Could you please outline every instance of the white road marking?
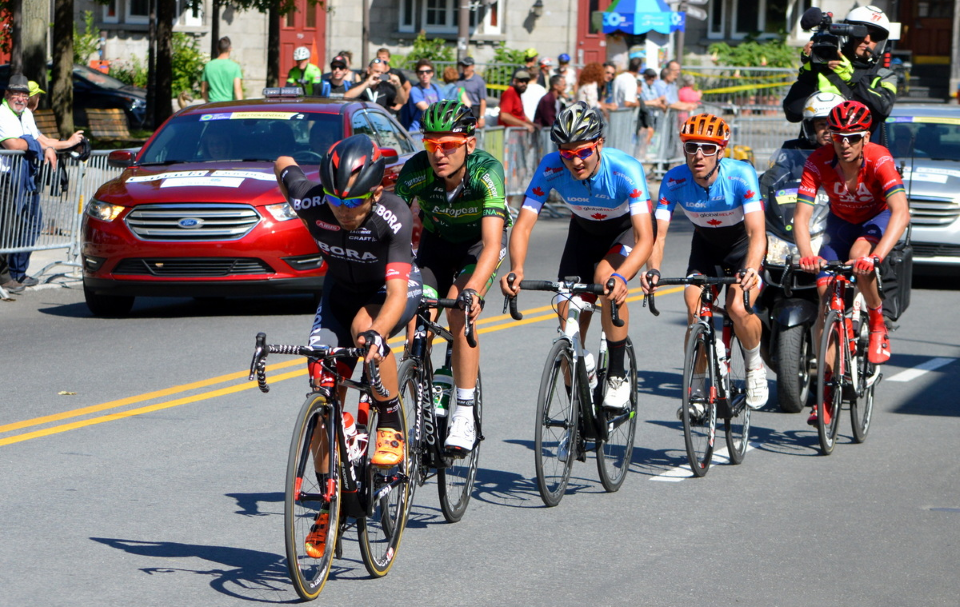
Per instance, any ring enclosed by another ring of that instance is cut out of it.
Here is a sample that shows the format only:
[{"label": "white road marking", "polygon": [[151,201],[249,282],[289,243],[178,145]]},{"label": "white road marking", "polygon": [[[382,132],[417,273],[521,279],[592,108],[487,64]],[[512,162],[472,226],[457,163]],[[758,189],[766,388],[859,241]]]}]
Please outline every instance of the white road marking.
[{"label": "white road marking", "polygon": [[939,357],[931,359],[912,368],[901,372],[887,379],[887,381],[900,382],[909,382],[925,374],[930,371],[937,369],[957,360],[956,358]]},{"label": "white road marking", "polygon": [[[672,482],[678,482],[689,478],[693,478],[693,473],[690,465],[684,465],[669,469],[659,475],[650,478],[651,481]],[[711,468],[717,465],[722,465],[729,464],[729,460],[727,446],[714,451],[711,463]],[[759,445],[753,442],[748,442],[747,453]]]}]

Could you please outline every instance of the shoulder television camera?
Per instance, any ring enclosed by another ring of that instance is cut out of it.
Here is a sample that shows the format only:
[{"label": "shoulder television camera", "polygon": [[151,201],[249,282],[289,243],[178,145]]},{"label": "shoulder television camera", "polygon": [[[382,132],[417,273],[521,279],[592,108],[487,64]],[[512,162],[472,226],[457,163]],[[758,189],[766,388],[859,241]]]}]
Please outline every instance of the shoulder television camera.
[{"label": "shoulder television camera", "polygon": [[822,12],[820,8],[813,7],[804,12],[801,19],[801,27],[804,31],[815,30],[812,38],[811,61],[815,64],[825,64],[839,59],[839,50],[847,44],[849,38],[865,38],[868,33],[866,26],[862,25],[841,24],[833,23],[833,15],[829,12]]}]

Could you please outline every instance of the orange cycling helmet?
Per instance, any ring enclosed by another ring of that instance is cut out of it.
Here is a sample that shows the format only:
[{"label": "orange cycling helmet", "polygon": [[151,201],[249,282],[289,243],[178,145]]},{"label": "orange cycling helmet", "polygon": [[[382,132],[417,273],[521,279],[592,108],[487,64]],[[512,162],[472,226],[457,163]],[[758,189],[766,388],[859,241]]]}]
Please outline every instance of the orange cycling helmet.
[{"label": "orange cycling helmet", "polygon": [[726,146],[730,138],[730,130],[726,123],[719,117],[709,114],[701,114],[691,117],[686,120],[682,126],[680,132],[680,139],[684,142],[690,141],[709,142],[718,144],[722,147]]},{"label": "orange cycling helmet", "polygon": [[864,131],[870,131],[872,120],[869,109],[862,103],[855,101],[844,101],[832,109],[828,117],[828,128],[832,131],[838,133],[846,133]]}]

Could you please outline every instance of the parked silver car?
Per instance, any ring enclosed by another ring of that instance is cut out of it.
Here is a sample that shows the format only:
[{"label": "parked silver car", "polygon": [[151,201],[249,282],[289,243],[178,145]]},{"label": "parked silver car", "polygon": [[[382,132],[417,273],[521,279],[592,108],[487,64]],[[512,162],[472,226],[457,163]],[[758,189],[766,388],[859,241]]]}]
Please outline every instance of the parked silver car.
[{"label": "parked silver car", "polygon": [[902,171],[910,207],[915,272],[931,274],[955,274],[960,264],[960,110],[956,106],[936,105],[903,105],[897,104],[887,122],[888,146]]}]

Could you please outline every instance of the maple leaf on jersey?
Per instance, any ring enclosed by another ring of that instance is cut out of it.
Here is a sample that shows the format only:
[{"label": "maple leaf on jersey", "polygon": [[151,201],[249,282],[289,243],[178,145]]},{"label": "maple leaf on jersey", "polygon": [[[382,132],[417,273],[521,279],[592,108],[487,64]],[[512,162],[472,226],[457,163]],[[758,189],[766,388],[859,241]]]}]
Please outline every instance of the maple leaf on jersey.
[{"label": "maple leaf on jersey", "polygon": [[630,198],[636,198],[641,196],[643,192],[638,189],[634,189],[629,195]]},{"label": "maple leaf on jersey", "polygon": [[745,199],[750,199],[754,197],[756,195],[755,194],[752,190],[748,190],[745,194]]},{"label": "maple leaf on jersey", "polygon": [[706,222],[707,223],[711,225],[714,226],[720,225],[722,223],[720,220],[714,219],[712,219]]},{"label": "maple leaf on jersey", "polygon": [[539,196],[543,196],[544,192],[540,187],[536,187],[532,190],[535,195]]},{"label": "maple leaf on jersey", "polygon": [[590,216],[592,217],[592,218],[597,220],[601,220],[607,217],[607,215],[598,212]]}]

